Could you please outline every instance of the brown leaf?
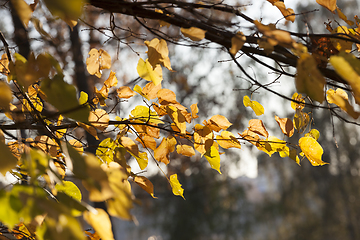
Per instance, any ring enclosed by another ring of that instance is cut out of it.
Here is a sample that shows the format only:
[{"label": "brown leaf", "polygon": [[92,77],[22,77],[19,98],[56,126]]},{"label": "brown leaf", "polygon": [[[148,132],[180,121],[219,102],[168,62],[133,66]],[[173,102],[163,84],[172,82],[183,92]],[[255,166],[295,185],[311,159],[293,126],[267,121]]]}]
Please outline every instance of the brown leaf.
[{"label": "brown leaf", "polygon": [[275,119],[280,127],[283,133],[289,137],[291,137],[294,133],[294,126],[292,120],[288,118],[279,118],[279,117],[275,115]]},{"label": "brown leaf", "polygon": [[248,129],[253,132],[258,134],[267,138],[269,134],[268,133],[262,121],[263,120],[256,119],[252,119],[249,121],[249,125]]}]

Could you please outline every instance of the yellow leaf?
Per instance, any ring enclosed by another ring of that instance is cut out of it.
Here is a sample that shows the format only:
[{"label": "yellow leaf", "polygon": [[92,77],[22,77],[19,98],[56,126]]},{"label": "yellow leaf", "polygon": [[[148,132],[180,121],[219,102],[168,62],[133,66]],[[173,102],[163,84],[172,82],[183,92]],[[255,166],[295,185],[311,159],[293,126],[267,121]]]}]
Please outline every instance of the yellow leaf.
[{"label": "yellow leaf", "polygon": [[161,89],[157,92],[157,96],[161,105],[167,105],[171,103],[177,103],[176,98],[176,94],[172,91],[168,89]]},{"label": "yellow leaf", "polygon": [[329,11],[334,12],[336,8],[336,0],[316,0],[317,3],[322,6],[328,9]]},{"label": "yellow leaf", "polygon": [[145,62],[144,60],[140,58],[137,67],[137,71],[140,77],[148,81],[152,81],[155,85],[155,86],[160,84],[163,79],[162,73],[162,69],[160,65],[158,64],[154,69],[147,58]]},{"label": "yellow leaf", "polygon": [[82,14],[82,10],[83,6],[87,1],[88,0],[45,0],[46,7],[47,7],[54,16],[58,16],[59,17],[63,20],[71,27],[75,26],[77,22],[78,17]]},{"label": "yellow leaf", "polygon": [[[342,40],[342,39],[331,38],[331,42],[336,49],[340,51],[344,51],[348,53],[350,53],[352,49],[353,42],[351,41]],[[345,26],[339,26],[332,31],[332,34],[343,34],[350,35],[350,33],[349,29]],[[349,40],[351,40],[350,37]]]},{"label": "yellow leaf", "polygon": [[206,31],[195,27],[190,27],[192,28],[181,28],[181,32],[184,36],[189,38],[194,41],[199,41],[205,38],[205,35]]},{"label": "yellow leaf", "polygon": [[343,110],[349,114],[349,115],[355,119],[356,119],[359,117],[360,113],[355,111],[353,107],[354,106],[351,106],[348,100],[348,96],[346,92],[343,90],[339,88],[334,91],[333,89],[329,89],[326,93],[327,93],[327,101],[330,103],[336,104],[338,106]]},{"label": "yellow leaf", "polygon": [[88,120],[93,126],[101,131],[103,131],[108,127],[110,118],[106,111],[102,109],[96,109],[95,111],[91,111],[89,115],[89,119]]},{"label": "yellow leaf", "polygon": [[360,62],[353,54],[349,54],[342,52],[339,53],[339,54],[335,56],[331,56],[329,61],[334,68],[337,73],[347,82],[349,83],[351,87],[357,104],[360,104],[360,70],[358,66],[359,66]]},{"label": "yellow leaf", "polygon": [[133,181],[137,184],[148,193],[154,198],[157,198],[154,195],[154,189],[153,185],[150,180],[145,177],[141,176],[135,176],[133,179]]},{"label": "yellow leaf", "polygon": [[232,125],[228,120],[227,118],[221,115],[213,115],[209,120],[207,125],[210,129],[215,131],[218,132],[221,130],[225,130]]},{"label": "yellow leaf", "polygon": [[346,15],[343,13],[342,13],[341,9],[340,9],[337,7],[336,6],[337,13],[339,17],[340,18],[346,22],[347,24],[352,25],[354,24],[354,22],[347,19]]},{"label": "yellow leaf", "polygon": [[147,54],[148,54],[149,61],[153,68],[155,68],[157,64],[160,64],[167,68],[167,69],[172,70],[170,61],[169,56],[168,58],[169,53],[166,41],[162,39],[160,40],[156,38],[155,38],[150,41],[145,41],[145,44],[148,48]]},{"label": "yellow leaf", "polygon": [[297,63],[297,73],[295,81],[298,92],[306,93],[310,98],[321,103],[324,101],[324,91],[325,79],[317,67],[317,64],[314,58],[308,53],[300,54],[300,57]]},{"label": "yellow leaf", "polygon": [[131,112],[130,119],[133,119],[138,120],[142,122],[147,122],[156,124],[160,124],[164,122],[160,120],[159,117],[156,112],[149,109],[149,108],[145,106],[137,105]]},{"label": "yellow leaf", "polygon": [[[306,105],[302,103],[306,103],[305,102],[304,96],[303,98],[302,95],[297,93],[294,93],[292,97],[293,100],[298,101],[296,102],[291,101],[291,107],[295,110],[302,110],[305,106]],[[299,102],[301,103],[296,103]]]},{"label": "yellow leaf", "polygon": [[232,147],[241,149],[241,145],[240,143],[232,133],[228,131],[222,131],[220,136],[216,136],[217,142],[222,148],[227,149]]},{"label": "yellow leaf", "polygon": [[190,107],[192,116],[192,119],[197,119],[199,116],[197,114],[199,110],[198,109],[197,102],[196,104],[192,104]]},{"label": "yellow leaf", "polygon": [[234,37],[232,37],[231,41],[232,45],[231,43],[230,53],[234,55],[241,49],[246,40],[246,38],[243,34],[242,32],[238,32]]},{"label": "yellow leaf", "polygon": [[200,155],[204,155],[207,150],[213,145],[213,142],[214,134],[211,129],[206,126],[203,126],[199,124],[196,124],[194,128],[194,146],[195,150],[196,150],[202,154]]},{"label": "yellow leaf", "polygon": [[302,151],[313,166],[321,166],[327,164],[329,163],[327,163],[322,161],[321,157],[322,159],[323,150],[321,146],[314,138],[310,137],[303,137],[299,139],[299,145]]},{"label": "yellow leaf", "polygon": [[127,86],[123,86],[118,89],[117,88],[117,93],[119,98],[125,98],[127,99],[135,95],[137,94]]},{"label": "yellow leaf", "polygon": [[180,196],[184,199],[185,199],[183,195],[184,190],[181,186],[180,182],[178,181],[177,174],[172,174],[169,179],[172,190],[174,195],[179,196]]},{"label": "yellow leaf", "polygon": [[295,129],[297,129],[299,133],[303,133],[308,125],[310,121],[309,115],[308,114],[301,111],[302,110],[297,110],[294,116],[293,121],[293,122]]},{"label": "yellow leaf", "polygon": [[315,140],[319,140],[318,139],[320,136],[320,132],[318,130],[314,129],[312,129],[309,133],[305,134],[305,137],[311,137],[315,139]]},{"label": "yellow leaf", "polygon": [[248,126],[249,131],[253,132],[265,137],[268,137],[269,134],[268,133],[262,121],[263,120],[255,119],[251,119],[249,122],[249,128]]},{"label": "yellow leaf", "polygon": [[163,139],[159,146],[154,150],[154,158],[158,161],[167,164],[170,162],[169,158],[169,154],[175,150],[175,146],[177,142],[175,138],[173,136],[169,136],[169,137]]},{"label": "yellow leaf", "polygon": [[279,117],[275,115],[275,119],[279,126],[282,132],[289,137],[291,137],[294,133],[294,126],[292,121],[288,118],[279,118]]},{"label": "yellow leaf", "polygon": [[179,144],[176,149],[178,154],[180,154],[185,156],[190,157],[194,155],[195,155],[195,150],[191,146],[183,144]]},{"label": "yellow leaf", "polygon": [[9,60],[6,53],[5,52],[2,56],[2,58],[0,60],[0,73],[5,74],[3,75],[8,75],[10,71],[9,68]]},{"label": "yellow leaf", "polygon": [[95,75],[100,78],[102,74],[101,70],[105,69],[109,69],[111,66],[111,58],[109,54],[104,50],[102,49],[98,50],[94,48],[90,50],[88,54],[89,54],[88,58],[86,59],[86,63],[88,72],[92,75]]},{"label": "yellow leaf", "polygon": [[2,81],[0,81],[0,108],[7,110],[10,110],[10,103],[12,99],[13,98],[12,93],[10,86],[6,83]]},{"label": "yellow leaf", "polygon": [[186,132],[186,119],[185,117],[180,110],[173,106],[168,105],[166,108],[167,113],[175,124],[178,129],[179,129],[182,134],[185,134]]},{"label": "yellow leaf", "polygon": [[294,10],[290,8],[286,8],[284,2],[278,1],[274,3],[274,7],[275,5],[280,11],[285,18],[285,19],[290,21],[293,22],[295,21],[295,17]]},{"label": "yellow leaf", "polygon": [[138,138],[136,140],[141,143],[144,148],[148,148],[154,150],[156,149],[156,142],[154,138],[148,135],[144,134],[139,134]]},{"label": "yellow leaf", "polygon": [[81,127],[87,132],[91,134],[91,135],[95,137],[96,140],[99,140],[99,137],[98,139],[96,128],[92,126],[79,122],[76,123]]},{"label": "yellow leaf", "polygon": [[143,170],[147,167],[148,163],[147,154],[145,153],[140,153],[138,147],[133,140],[128,137],[121,137],[119,140],[119,142],[129,153],[135,157],[139,165],[141,170]]},{"label": "yellow leaf", "polygon": [[258,149],[265,152],[266,153],[271,157],[272,154],[276,152],[284,152],[282,151],[286,150],[286,142],[277,138],[273,136],[271,136],[265,140],[261,141],[259,141],[259,144]]},{"label": "yellow leaf", "polygon": [[[109,88],[117,86],[118,81],[116,77],[116,73],[112,71],[111,71],[109,76],[108,79],[104,82],[104,86],[109,89]],[[108,61],[109,67],[110,68],[111,66],[111,60],[110,55]],[[104,52],[101,56],[103,61],[107,61],[105,60],[104,59]]]},{"label": "yellow leaf", "polygon": [[19,17],[21,21],[26,28],[28,27],[28,23],[31,18],[33,12],[30,6],[23,0],[11,0],[11,2]]},{"label": "yellow leaf", "polygon": [[262,105],[256,101],[249,100],[251,99],[246,95],[243,97],[243,103],[245,107],[251,107],[253,111],[254,111],[257,116],[259,116],[263,114],[264,114],[264,109]]},{"label": "yellow leaf", "polygon": [[114,238],[111,223],[109,216],[103,209],[97,208],[95,210],[89,211],[84,212],[83,216],[86,221],[91,225],[101,238],[103,240],[113,240]]},{"label": "yellow leaf", "polygon": [[211,167],[216,170],[221,174],[220,167],[220,156],[218,151],[215,146],[211,146],[206,152],[204,155],[207,160],[210,164]]},{"label": "yellow leaf", "polygon": [[5,177],[6,172],[10,171],[11,170],[16,167],[17,163],[17,159],[14,156],[9,149],[7,145],[1,141],[0,142],[0,150],[1,154],[0,169],[0,173],[4,175]]}]

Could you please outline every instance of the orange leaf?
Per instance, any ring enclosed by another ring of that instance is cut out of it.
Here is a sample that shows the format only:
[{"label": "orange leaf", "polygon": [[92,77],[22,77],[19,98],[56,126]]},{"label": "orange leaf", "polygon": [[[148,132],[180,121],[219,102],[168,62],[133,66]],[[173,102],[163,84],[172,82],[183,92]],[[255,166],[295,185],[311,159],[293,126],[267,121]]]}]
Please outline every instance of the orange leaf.
[{"label": "orange leaf", "polygon": [[194,155],[195,155],[195,151],[194,151],[193,147],[189,146],[190,145],[180,144],[182,145],[178,144],[176,149],[178,154],[184,155],[185,156],[190,157]]},{"label": "orange leaf", "polygon": [[135,95],[137,94],[127,86],[123,86],[117,89],[117,93],[119,98],[125,98],[127,99]]},{"label": "orange leaf", "polygon": [[214,133],[212,131],[209,127],[200,125],[201,124],[196,124],[194,130],[195,130],[194,135],[194,148],[203,155],[213,144]]},{"label": "orange leaf", "polygon": [[249,125],[248,129],[253,132],[265,137],[268,137],[269,134],[268,133],[262,121],[263,120],[256,119],[252,119],[249,121]]},{"label": "orange leaf", "polygon": [[77,122],[78,126],[79,126],[84,129],[84,130],[90,134],[95,137],[96,140],[100,140],[99,139],[97,135],[97,132],[95,127],[85,124],[81,122]]},{"label": "orange leaf", "polygon": [[176,98],[176,94],[172,91],[168,89],[161,89],[157,92],[157,96],[161,105],[167,105],[171,103],[177,103]]},{"label": "orange leaf", "polygon": [[329,11],[334,12],[336,8],[336,0],[316,0],[317,3],[322,6],[328,9]]},{"label": "orange leaf", "polygon": [[279,117],[275,115],[275,119],[280,127],[283,133],[289,137],[291,137],[294,133],[294,126],[292,121],[288,118],[279,118]]},{"label": "orange leaf", "polygon": [[211,129],[217,132],[218,132],[222,129],[223,130],[225,130],[232,125],[228,120],[227,118],[221,115],[215,115],[211,117],[207,123],[209,124],[207,126]]},{"label": "orange leaf", "polygon": [[116,74],[115,72],[111,71],[109,76],[107,80],[104,82],[104,86],[106,86],[109,90],[109,88],[117,86],[118,81],[115,74]]},{"label": "orange leaf", "polygon": [[109,54],[104,50],[102,49],[98,50],[94,48],[92,49],[91,49],[89,53],[88,52],[89,56],[86,60],[86,63],[88,72],[92,75],[95,75],[100,78],[102,74],[101,71],[103,69],[109,69],[111,66],[111,58]]},{"label": "orange leaf", "polygon": [[154,198],[157,198],[154,195],[154,187],[150,180],[143,176],[135,176],[133,179],[133,181],[137,184],[148,193]]},{"label": "orange leaf", "polygon": [[232,133],[228,131],[222,131],[220,136],[216,136],[217,142],[222,148],[227,149],[233,147],[241,149],[241,145],[240,143]]},{"label": "orange leaf", "polygon": [[196,114],[199,112],[197,104],[198,103],[194,104],[193,104],[190,106],[192,119],[197,119],[199,116]]},{"label": "orange leaf", "polygon": [[148,148],[154,150],[156,149],[156,142],[154,138],[148,135],[143,134],[139,134],[139,136],[136,140],[141,143],[144,148]]},{"label": "orange leaf", "polygon": [[169,158],[169,154],[175,150],[175,146],[177,142],[175,138],[172,136],[167,137],[169,138],[163,138],[162,142],[160,144],[154,151],[154,158],[158,161],[167,164],[170,162]]},{"label": "orange leaf", "polygon": [[102,109],[96,109],[95,111],[91,111],[89,115],[89,121],[93,126],[101,131],[103,131],[108,127],[110,118],[106,111]]}]

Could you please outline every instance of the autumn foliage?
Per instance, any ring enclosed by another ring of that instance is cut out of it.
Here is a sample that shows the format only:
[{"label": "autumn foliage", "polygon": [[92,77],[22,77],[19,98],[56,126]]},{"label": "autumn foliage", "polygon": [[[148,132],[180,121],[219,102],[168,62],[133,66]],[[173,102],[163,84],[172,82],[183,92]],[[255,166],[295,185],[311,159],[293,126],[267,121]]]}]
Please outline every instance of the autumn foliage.
[{"label": "autumn foliage", "polygon": [[[254,119],[250,119],[246,129],[228,129],[233,125],[224,115],[214,115],[200,121],[197,102],[187,107],[178,102],[175,92],[162,87],[163,71],[173,71],[167,40],[157,38],[142,42],[147,48],[147,59],[139,58],[137,66],[132,70],[137,72],[139,77],[147,81],[146,86],[119,86],[115,71],[112,67],[111,55],[103,49],[90,49],[86,61],[86,69],[89,74],[105,80],[101,88],[95,88],[93,96],[78,90],[64,79],[64,72],[57,60],[49,53],[25,56],[8,51],[3,54],[0,63],[0,70],[6,80],[0,82],[0,107],[8,122],[2,126],[0,149],[2,155],[0,171],[3,175],[11,174],[27,184],[15,184],[10,191],[0,190],[0,204],[4,210],[0,212],[0,221],[6,225],[12,234],[22,231],[42,239],[113,239],[109,215],[132,221],[131,210],[136,200],[132,192],[131,184],[137,184],[152,197],[156,198],[154,187],[150,180],[141,174],[134,173],[128,163],[130,158],[135,159],[142,171],[147,169],[149,161],[153,161],[163,174],[174,195],[186,198],[186,191],[182,187],[176,173],[169,175],[162,169],[169,164],[174,153],[188,157],[198,154],[209,162],[209,166],[221,174],[221,154],[228,149],[241,149],[244,142],[271,156],[275,153],[300,165],[305,158],[315,167],[328,164],[322,160],[323,149],[318,141],[320,134],[311,124],[311,110],[325,102],[329,110],[340,109],[353,119],[357,119],[360,114],[355,106],[360,103],[360,62],[351,51],[353,43],[360,42],[357,17],[351,22],[336,6],[336,1],[316,1],[321,5],[335,13],[349,25],[358,26],[353,28],[342,26],[328,31],[335,37],[313,38],[311,47],[293,37],[290,32],[278,28],[273,24],[265,25],[258,20],[251,21],[258,37],[256,41],[238,30],[224,43],[231,59],[242,69],[237,60],[238,53],[249,48],[249,41],[262,51],[263,56],[276,57],[271,54],[281,48],[294,60],[296,93],[287,97],[293,110],[293,117],[276,116],[271,120],[279,125],[278,134],[270,135],[263,120],[257,119],[266,111],[251,90],[243,98],[243,105],[253,112]],[[60,1],[47,1],[43,2],[53,15],[62,19],[71,27],[76,26],[83,5],[83,1],[73,1],[67,6],[60,5]],[[199,42],[212,39],[214,33],[199,26],[179,27],[178,32],[189,41]],[[35,19],[31,16],[36,9],[38,1],[31,5],[22,0],[12,0],[14,6],[25,27]],[[129,101],[141,98],[144,103],[133,108],[128,116],[117,116],[106,107],[112,102]],[[107,210],[92,207],[82,199],[82,195],[77,185],[65,179],[68,174],[81,181],[88,192],[91,202],[106,202]],[[75,136],[74,130],[90,134],[96,139],[101,139],[94,155],[83,150],[88,147],[86,141]],[[332,66],[333,72],[347,87],[329,87],[324,71],[328,64]],[[270,1],[283,15],[287,21],[295,22],[294,10],[286,7],[283,1]],[[31,129],[40,130],[37,137],[16,138],[8,130]],[[84,232],[76,217],[82,216],[97,233]],[[156,8],[155,13],[164,16],[158,20],[173,25],[171,14]],[[108,130],[116,133],[113,138],[103,136]],[[103,74],[103,69],[111,69],[109,76]],[[248,75],[255,86],[263,87]],[[208,3],[200,3],[204,8],[208,8]],[[300,138],[291,143],[290,138]],[[223,11],[228,8],[224,4]]]}]

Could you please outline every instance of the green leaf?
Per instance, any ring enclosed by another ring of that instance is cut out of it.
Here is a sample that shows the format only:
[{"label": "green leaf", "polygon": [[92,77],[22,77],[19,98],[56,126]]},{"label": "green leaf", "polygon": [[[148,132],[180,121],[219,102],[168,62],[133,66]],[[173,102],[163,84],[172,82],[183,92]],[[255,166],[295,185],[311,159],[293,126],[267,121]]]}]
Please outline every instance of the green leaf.
[{"label": "green leaf", "polygon": [[7,172],[16,167],[17,163],[17,159],[14,156],[10,151],[7,145],[1,141],[0,142],[0,150],[1,154],[0,167],[0,173],[4,175],[5,177],[6,172]]},{"label": "green leaf", "polygon": [[212,168],[216,170],[221,174],[220,167],[220,156],[218,150],[213,146],[211,146],[206,152],[204,155],[207,160],[210,164]]},{"label": "green leaf", "polygon": [[47,101],[55,107],[64,115],[75,120],[86,123],[88,122],[89,110],[86,106],[81,106],[77,98],[76,89],[73,85],[66,83],[63,79],[63,75],[57,74],[51,79],[47,78],[42,81],[41,85],[41,89],[47,96]]}]

